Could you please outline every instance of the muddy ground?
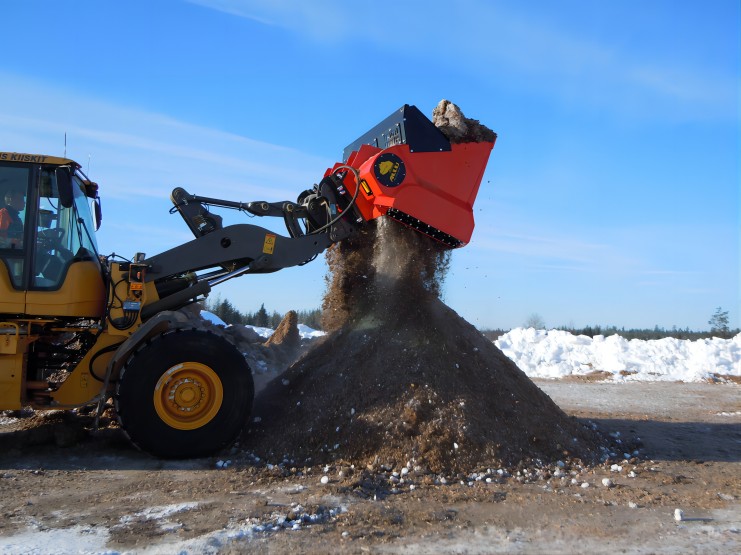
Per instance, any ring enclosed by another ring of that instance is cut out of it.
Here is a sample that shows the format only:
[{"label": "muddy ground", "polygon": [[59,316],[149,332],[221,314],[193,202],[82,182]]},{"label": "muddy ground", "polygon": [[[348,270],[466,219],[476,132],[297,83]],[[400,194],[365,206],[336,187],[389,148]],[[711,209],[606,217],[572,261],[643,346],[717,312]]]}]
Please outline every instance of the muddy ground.
[{"label": "muddy ground", "polygon": [[[491,553],[728,553],[741,551],[741,390],[737,385],[665,383],[612,384],[565,381],[536,382],[564,411],[591,423],[620,440],[629,452],[590,469],[556,465],[548,471],[523,468],[520,472],[497,469],[472,469],[476,474],[450,476],[427,474],[416,468],[353,468],[341,465],[295,468],[288,462],[255,460],[246,446],[239,445],[216,457],[180,462],[158,460],[132,449],[118,429],[110,428],[93,435],[75,431],[85,417],[63,422],[60,414],[27,427],[27,418],[0,419],[0,553],[85,551],[89,552],[196,553],[288,552]],[[675,509],[683,510],[682,520],[675,520]]]}]

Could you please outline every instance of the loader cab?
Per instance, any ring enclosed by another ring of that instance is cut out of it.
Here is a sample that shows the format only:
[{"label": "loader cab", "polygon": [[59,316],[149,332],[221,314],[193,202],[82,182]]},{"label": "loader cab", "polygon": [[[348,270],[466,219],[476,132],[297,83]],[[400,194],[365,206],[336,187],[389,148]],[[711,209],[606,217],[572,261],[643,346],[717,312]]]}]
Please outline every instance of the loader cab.
[{"label": "loader cab", "polygon": [[0,152],[0,192],[24,190],[25,203],[21,211],[19,202],[9,209],[5,221],[0,207],[0,313],[39,317],[98,317],[103,314],[104,290],[102,273],[95,236],[98,210],[91,210],[91,204],[97,208],[97,186],[80,173],[78,164],[65,158]]}]

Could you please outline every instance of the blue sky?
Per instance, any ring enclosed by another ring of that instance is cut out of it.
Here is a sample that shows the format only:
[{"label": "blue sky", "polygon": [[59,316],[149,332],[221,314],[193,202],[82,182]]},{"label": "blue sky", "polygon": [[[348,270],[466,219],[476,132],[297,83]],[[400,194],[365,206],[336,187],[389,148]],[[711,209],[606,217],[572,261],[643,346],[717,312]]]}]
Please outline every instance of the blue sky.
[{"label": "blue sky", "polygon": [[[455,251],[443,298],[454,310],[478,327],[516,328],[536,313],[550,326],[590,324],[703,329],[717,306],[729,311],[733,328],[741,325],[739,214],[741,206],[741,9],[737,0],[688,1],[414,1],[174,0],[113,2],[28,0],[3,5],[0,74],[0,149],[62,155],[67,133],[67,153],[101,184],[105,220],[98,236],[102,252],[155,254],[191,238],[179,216],[169,214],[169,192],[177,185],[195,193],[235,200],[292,200],[342,157],[342,148],[406,102],[429,114],[440,99],[446,98],[499,133],[475,208],[476,228],[470,245]],[[243,310],[287,310],[319,307],[324,289],[325,264],[319,260],[308,266],[233,280],[217,290]],[[227,212],[231,224],[245,219]]]}]

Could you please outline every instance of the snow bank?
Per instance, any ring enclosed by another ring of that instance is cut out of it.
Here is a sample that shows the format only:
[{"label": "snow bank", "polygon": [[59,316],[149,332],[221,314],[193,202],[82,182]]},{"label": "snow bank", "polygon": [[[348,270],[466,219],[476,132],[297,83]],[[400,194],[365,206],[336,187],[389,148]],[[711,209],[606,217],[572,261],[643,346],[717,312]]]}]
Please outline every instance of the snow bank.
[{"label": "snow bank", "polygon": [[273,329],[265,327],[261,327],[249,325],[242,326],[248,328],[254,330],[257,334],[266,339],[270,337],[274,333]]},{"label": "snow bank", "polygon": [[494,343],[530,377],[555,378],[599,372],[609,373],[614,381],[679,381],[692,382],[703,381],[716,375],[741,377],[741,333],[731,339],[710,338],[693,341],[668,338],[657,340],[627,340],[619,335],[590,337],[582,335],[576,336],[566,331],[517,328],[500,337]]},{"label": "snow bank", "polygon": [[[301,339],[310,339],[324,336],[326,332],[315,330],[303,324],[299,324],[297,325],[299,333]],[[252,328],[257,334],[266,339],[270,337],[274,332],[274,330],[270,328],[247,325],[243,327]]]},{"label": "snow bank", "polygon": [[326,332],[318,330],[315,330],[303,324],[298,324],[298,328],[301,339],[308,339],[320,337],[326,335]]}]

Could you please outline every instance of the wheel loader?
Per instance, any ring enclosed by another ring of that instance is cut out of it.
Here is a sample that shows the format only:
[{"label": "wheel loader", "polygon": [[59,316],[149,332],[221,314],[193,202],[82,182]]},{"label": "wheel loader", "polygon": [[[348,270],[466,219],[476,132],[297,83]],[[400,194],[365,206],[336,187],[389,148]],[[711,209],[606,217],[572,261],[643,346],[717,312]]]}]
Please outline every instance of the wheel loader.
[{"label": "wheel loader", "polygon": [[[253,377],[242,353],[220,335],[183,326],[175,311],[206,296],[213,286],[241,275],[272,272],[311,261],[331,245],[350,237],[373,218],[390,217],[455,249],[469,242],[474,225],[472,208],[495,138],[488,142],[452,144],[415,106],[404,105],[345,149],[342,161],[327,170],[319,183],[299,194],[296,201],[235,202],[191,194],[182,188],[172,190],[172,204],[194,234],[194,239],[152,257],[138,252],[130,259],[101,255],[94,235],[102,220],[99,186],[84,174],[79,164],[67,158],[0,151],[0,203],[20,192],[26,203],[0,207],[0,410],[89,408],[101,412],[112,398],[119,423],[136,447],[164,459],[207,456],[232,443],[249,419],[254,395]],[[233,209],[251,216],[283,218],[286,236],[252,224],[225,225],[214,209]],[[1,224],[15,216],[15,225]]]}]

